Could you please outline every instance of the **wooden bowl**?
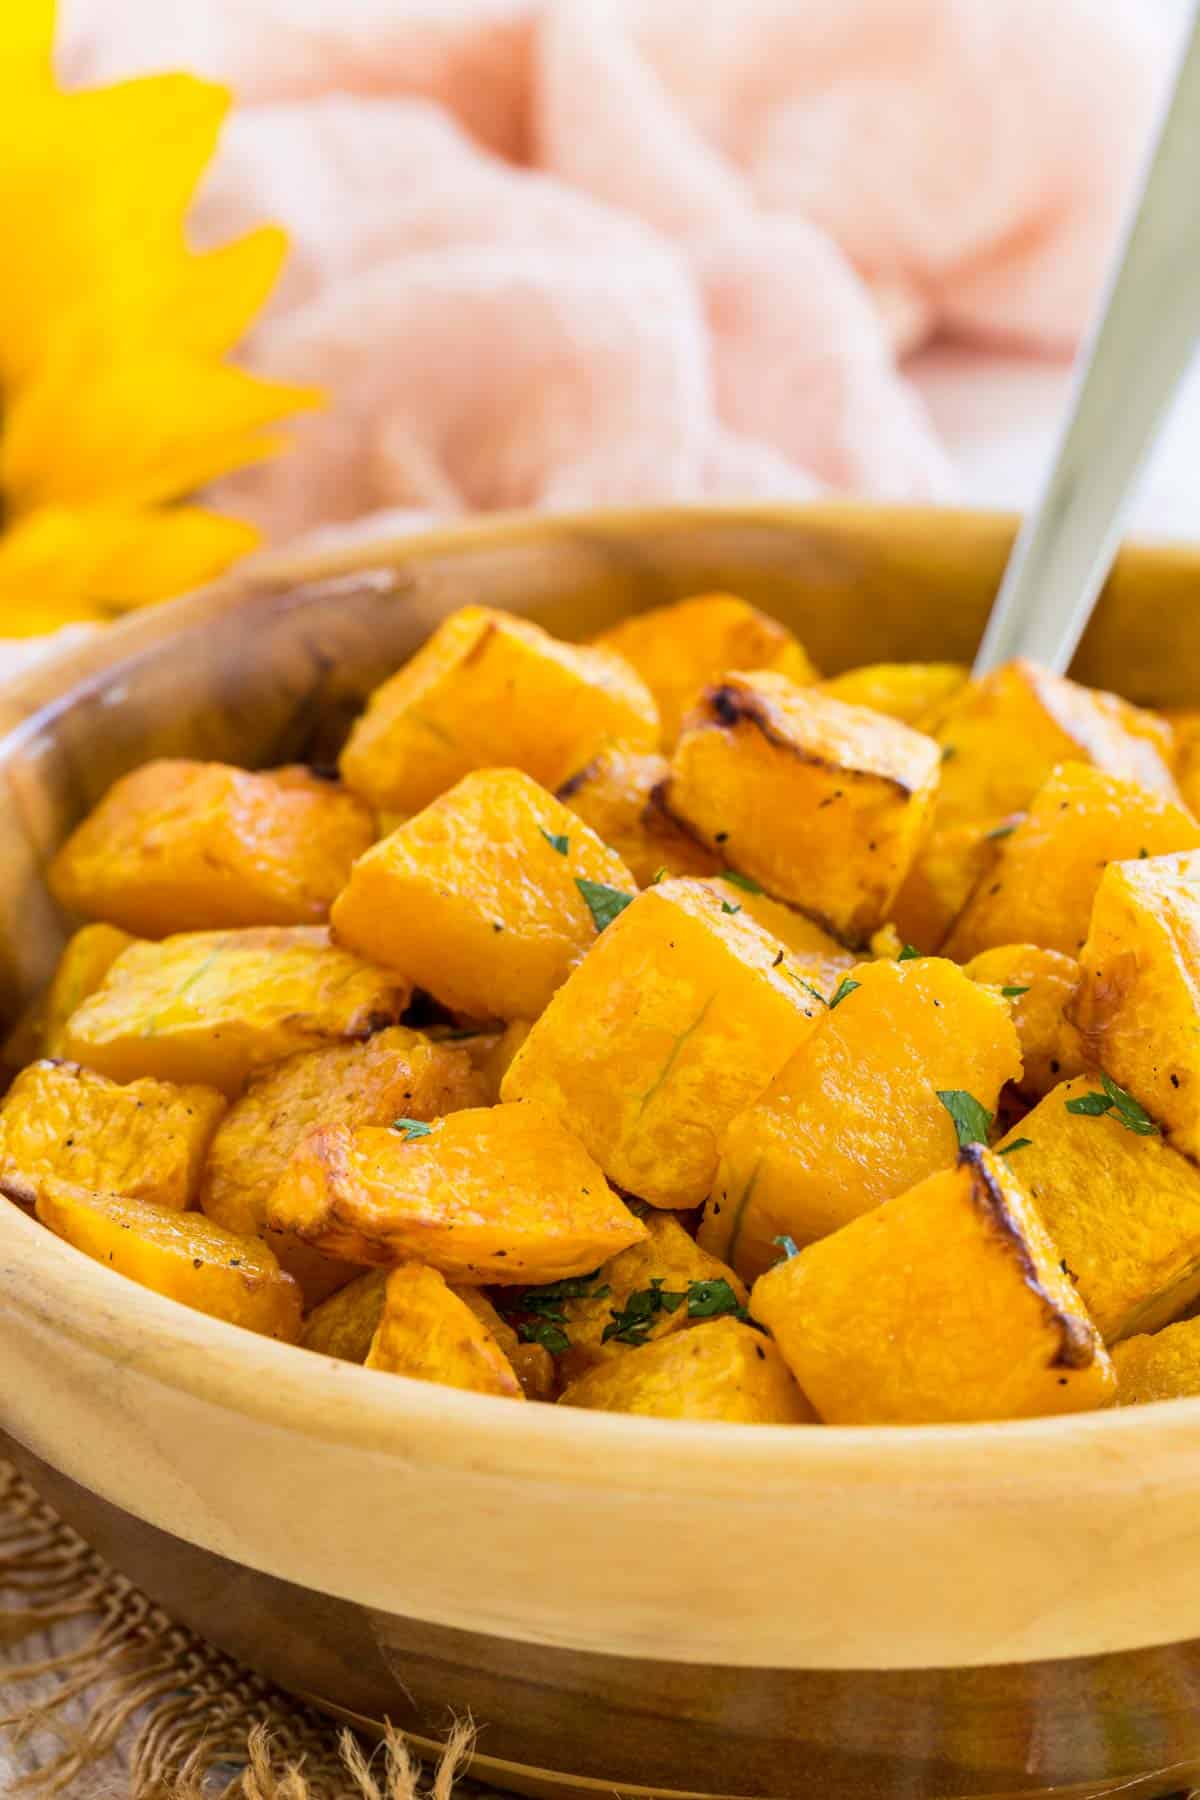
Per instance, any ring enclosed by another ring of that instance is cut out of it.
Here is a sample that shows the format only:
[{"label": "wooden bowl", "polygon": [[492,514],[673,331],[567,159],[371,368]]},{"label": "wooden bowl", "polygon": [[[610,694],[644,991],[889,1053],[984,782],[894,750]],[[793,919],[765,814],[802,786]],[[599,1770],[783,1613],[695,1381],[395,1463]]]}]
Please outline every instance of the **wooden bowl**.
[{"label": "wooden bowl", "polygon": [[[430,1740],[468,1708],[480,1726],[481,1772],[526,1792],[804,1797],[1163,1794],[1200,1772],[1200,1421],[1196,1401],[1046,1421],[945,1428],[813,1429],[710,1427],[507,1404],[330,1361],[237,1330],[128,1283],[51,1236],[13,1206],[0,1206],[0,1421],[64,1514],[173,1613],[277,1680],[348,1716],[394,1722]],[[969,658],[1011,539],[1012,521],[976,514],[827,507],[716,509],[488,523],[270,571],[133,619],[0,694],[0,1001],[11,1010],[49,970],[62,933],[40,876],[49,852],[115,776],[151,754],[200,754],[256,763],[330,752],[364,691],[464,600],[489,600],[581,637],[640,607],[708,587],[733,587],[785,619],[828,670],[882,658]],[[1078,658],[1081,677],[1163,704],[1200,699],[1200,550],[1125,551]]]}]

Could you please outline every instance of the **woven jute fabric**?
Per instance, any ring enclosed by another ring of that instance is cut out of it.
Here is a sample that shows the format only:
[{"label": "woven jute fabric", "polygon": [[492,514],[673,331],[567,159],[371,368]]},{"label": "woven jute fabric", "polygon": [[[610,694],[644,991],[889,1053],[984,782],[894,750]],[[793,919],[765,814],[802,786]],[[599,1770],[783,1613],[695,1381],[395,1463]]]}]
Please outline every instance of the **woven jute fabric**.
[{"label": "woven jute fabric", "polygon": [[395,1732],[380,1744],[365,1743],[294,1700],[179,1626],[98,1556],[46,1506],[9,1464],[0,1459],[0,1795],[33,1800],[452,1800],[502,1800],[461,1775],[472,1745],[469,1724],[458,1725],[436,1770],[422,1766]]}]

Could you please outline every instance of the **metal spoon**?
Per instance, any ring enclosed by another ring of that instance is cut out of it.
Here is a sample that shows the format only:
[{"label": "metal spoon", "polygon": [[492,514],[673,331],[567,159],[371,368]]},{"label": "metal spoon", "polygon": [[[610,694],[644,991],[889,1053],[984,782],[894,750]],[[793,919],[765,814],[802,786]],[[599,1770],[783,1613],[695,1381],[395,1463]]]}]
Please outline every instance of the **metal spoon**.
[{"label": "metal spoon", "polygon": [[1100,312],[1080,355],[1071,406],[1038,507],[1027,518],[1014,547],[976,659],[975,674],[980,675],[1015,656],[1026,656],[1060,673],[1067,669],[1110,567],[1136,483],[1164,413],[1200,339],[1200,3],[1185,36],[1174,87]]}]

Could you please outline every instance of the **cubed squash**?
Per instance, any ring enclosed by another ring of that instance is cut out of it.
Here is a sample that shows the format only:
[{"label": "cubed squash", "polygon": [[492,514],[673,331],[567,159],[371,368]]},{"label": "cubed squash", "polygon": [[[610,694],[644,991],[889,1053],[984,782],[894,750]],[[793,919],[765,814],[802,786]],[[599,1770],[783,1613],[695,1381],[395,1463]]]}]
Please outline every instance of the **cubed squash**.
[{"label": "cubed squash", "polygon": [[1060,1082],[1084,1072],[1088,1065],[1080,1033],[1065,1014],[1079,981],[1079,964],[1071,957],[1030,944],[1009,944],[981,952],[964,965],[964,973],[974,980],[999,991],[1009,1002],[1020,1045],[1022,1071],[1017,1085],[1024,1096],[1043,1096]]},{"label": "cubed squash", "polygon": [[660,715],[662,744],[669,750],[677,738],[683,718],[705,686],[732,671],[772,670],[802,686],[815,682],[819,677],[802,646],[783,625],[736,595],[711,592],[636,614],[594,640],[607,649],[619,653],[637,670],[655,698]]},{"label": "cubed squash", "polygon": [[[249,1236],[265,1233],[268,1202],[294,1150],[309,1131],[329,1119],[348,1126],[389,1125],[400,1116],[425,1122],[463,1107],[478,1105],[485,1098],[484,1081],[475,1073],[463,1048],[453,1043],[434,1043],[418,1032],[392,1025],[362,1042],[334,1044],[295,1055],[261,1072],[231,1108],[212,1141],[200,1195],[200,1205],[209,1216],[227,1228]],[[309,1306],[315,1305],[355,1275],[355,1265],[328,1257],[291,1236],[274,1232],[269,1242],[283,1266],[296,1276]]]},{"label": "cubed squash", "polygon": [[1122,1123],[1122,1109],[1112,1106],[1100,1113],[1083,1110],[1107,1099],[1099,1077],[1083,1076],[1056,1086],[998,1145],[1037,1208],[1093,1320],[1109,1344],[1137,1332],[1152,1331],[1178,1317],[1200,1294],[1200,1169],[1153,1133]]},{"label": "cubed squash", "polygon": [[474,769],[498,765],[518,767],[551,790],[611,741],[652,748],[658,737],[658,713],[649,691],[630,665],[607,650],[561,643],[530,622],[486,607],[466,606],[446,619],[405,667],[376,690],[352,730],[340,763],[346,785],[377,809],[412,815]]},{"label": "cubed squash", "polygon": [[754,1284],[751,1313],[772,1332],[785,1360],[823,1421],[835,1424],[906,1424],[1017,1418],[1098,1408],[1112,1403],[1116,1386],[1110,1359],[1034,1206],[1004,1160],[976,1143],[961,1150],[957,1166],[940,1172],[767,1272]]},{"label": "cubed squash", "polygon": [[558,1357],[559,1374],[570,1383],[601,1363],[629,1353],[629,1348],[692,1327],[720,1305],[731,1311],[746,1304],[747,1291],[735,1273],[701,1248],[671,1213],[654,1212],[645,1217],[646,1237],[601,1266],[592,1282],[573,1284],[584,1292],[565,1296],[551,1307],[568,1342]]},{"label": "cubed squash", "polygon": [[42,1042],[37,1053],[51,1058],[61,1056],[66,1023],[80,1005],[100,986],[116,958],[136,940],[126,932],[103,922],[80,927],[68,940],[46,994],[42,1022]]},{"label": "cubed squash", "polygon": [[255,773],[223,764],[181,760],[149,762],[119,780],[63,845],[50,866],[48,881],[57,900],[72,912],[105,920],[135,934],[156,937],[186,931],[261,925],[304,925],[324,920],[354,861],[375,837],[371,812],[355,795],[302,767]]},{"label": "cubed squash", "polygon": [[1169,799],[1087,764],[1069,763],[1058,766],[1032,798],[1026,815],[1011,827],[1001,827],[995,863],[976,884],[945,943],[945,954],[962,961],[996,945],[1029,942],[1076,957],[1087,935],[1093,900],[1107,864],[1200,848],[1200,827],[1186,810]]},{"label": "cubed squash", "polygon": [[773,935],[789,954],[790,966],[802,968],[804,977],[830,994],[837,987],[840,977],[851,969],[858,959],[824,928],[795,908],[773,899],[737,875],[727,872],[721,876],[706,878],[706,883],[722,901],[722,915],[742,911]]},{"label": "cubed squash", "polygon": [[80,1251],[137,1283],[192,1308],[259,1333],[293,1342],[299,1341],[301,1326],[300,1290],[263,1242],[228,1232],[196,1211],[176,1211],[141,1200],[90,1192],[50,1177],[39,1185],[36,1211],[40,1222]]},{"label": "cubed squash", "polygon": [[665,780],[670,766],[662,755],[617,744],[602,751],[558,788],[558,798],[584,821],[602,841],[616,851],[641,886],[650,885],[662,871],[671,876],[717,874],[725,864],[719,854],[697,842],[694,837],[653,802],[655,794]]},{"label": "cubed squash", "polygon": [[331,915],[337,940],[366,957],[397,970],[449,1007],[477,1018],[535,1018],[595,941],[597,926],[588,896],[597,888],[632,898],[637,884],[620,858],[559,801],[518,769],[486,769],[469,775],[361,857]]},{"label": "cubed squash", "polygon": [[938,829],[965,820],[994,824],[1025,808],[1059,762],[1082,761],[1177,801],[1178,793],[1170,770],[1171,730],[1164,720],[1110,693],[1089,689],[1023,659],[1004,665],[964,688],[937,725],[936,735],[943,746],[942,776],[934,820]]},{"label": "cubed squash", "polygon": [[758,1331],[731,1318],[719,1318],[646,1345],[596,1367],[569,1386],[560,1398],[560,1405],[673,1419],[751,1424],[812,1424],[813,1413],[774,1344]]},{"label": "cubed squash", "polygon": [[131,945],[113,963],[99,988],[71,1015],[63,1032],[63,1054],[122,1083],[144,1076],[214,1086],[233,1098],[253,1072],[292,1054],[332,1041],[363,1038],[400,1018],[411,992],[398,975],[381,971],[329,941],[325,927],[268,928],[189,933]]},{"label": "cubed squash", "polygon": [[520,1400],[525,1398],[516,1374],[487,1325],[449,1286],[437,1270],[412,1261],[392,1270],[387,1278],[382,1312],[365,1361],[367,1367],[471,1391]]},{"label": "cubed squash", "polygon": [[1113,1353],[1121,1405],[1137,1405],[1200,1395],[1200,1318],[1189,1318],[1152,1335],[1137,1335],[1115,1346]]},{"label": "cubed squash", "polygon": [[716,1169],[718,1143],[730,1119],[758,1093],[812,1028],[823,1005],[803,983],[806,968],[744,910],[735,911],[705,882],[679,878],[647,889],[606,928],[589,954],[535,1025],[504,1078],[502,1098],[542,1102],[579,1136],[616,1185],[658,1207],[694,1207],[705,1197]]},{"label": "cubed squash", "polygon": [[892,919],[901,938],[926,955],[939,952],[954,922],[974,889],[986,878],[997,858],[1002,839],[993,835],[992,828],[973,822],[962,822],[945,827],[936,826],[926,834],[891,907]]},{"label": "cubed squash", "polygon": [[227,1103],[215,1089],[143,1079],[122,1086],[74,1063],[45,1060],[30,1065],[17,1077],[0,1106],[0,1189],[25,1205],[33,1205],[47,1176],[82,1189],[148,1201],[180,1211],[194,1201],[207,1148]]},{"label": "cubed squash", "polygon": [[1080,1030],[1087,1060],[1129,1091],[1184,1154],[1200,1158],[1200,854],[1194,853],[1112,864],[1105,870],[1094,902],[1089,935],[1080,957],[1081,979],[1069,1013]]},{"label": "cubed squash", "polygon": [[1002,1086],[1020,1075],[1020,1045],[1005,1001],[942,958],[859,964],[852,974],[853,988],[833,1008],[823,1008],[819,1023],[769,1086],[732,1120],[723,1139],[720,1163],[699,1236],[702,1245],[750,1281],[778,1260],[777,1238],[787,1236],[800,1246],[824,1236],[955,1161],[958,1139],[955,1121],[938,1093],[967,1093],[993,1115]]},{"label": "cubed squash", "polygon": [[885,663],[855,667],[821,683],[822,691],[843,702],[882,713],[920,730],[927,730],[967,681],[968,671],[963,665],[952,663]]},{"label": "cubed squash", "polygon": [[271,1199],[267,1219],[272,1228],[292,1231],[326,1253],[364,1264],[385,1264],[409,1257],[424,1261],[452,1279],[475,1285],[553,1281],[584,1273],[644,1236],[644,1228],[613,1192],[583,1146],[546,1107],[529,1105],[461,1110],[428,1126],[402,1125],[396,1129],[331,1125],[310,1133],[294,1153]]},{"label": "cubed squash", "polygon": [[709,689],[686,720],[660,800],[667,811],[775,897],[800,907],[833,931],[853,941],[863,941],[885,920],[921,841],[938,778],[939,752],[934,741],[883,715],[847,705],[814,689],[802,689],[775,673],[733,674]]},{"label": "cubed squash", "polygon": [[360,1364],[364,1364],[383,1311],[388,1270],[378,1266],[358,1275],[313,1307],[305,1319],[301,1340],[305,1348],[337,1359]]}]

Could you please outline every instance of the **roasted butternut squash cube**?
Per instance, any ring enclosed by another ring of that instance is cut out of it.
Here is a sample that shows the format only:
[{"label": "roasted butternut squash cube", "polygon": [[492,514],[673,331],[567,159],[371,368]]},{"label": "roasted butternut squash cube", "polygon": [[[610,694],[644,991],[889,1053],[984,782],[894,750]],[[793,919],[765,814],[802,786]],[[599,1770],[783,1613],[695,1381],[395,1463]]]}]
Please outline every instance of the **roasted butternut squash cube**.
[{"label": "roasted butternut squash cube", "polygon": [[1094,902],[1089,935],[1080,957],[1081,980],[1070,1010],[1091,1066],[1104,1069],[1122,1087],[1128,1090],[1185,1155],[1200,1157],[1200,895],[1200,855],[1194,853],[1112,864],[1105,870]]},{"label": "roasted butternut squash cube", "polygon": [[[478,1105],[485,1097],[485,1085],[462,1048],[454,1043],[435,1043],[406,1027],[392,1026],[359,1043],[333,1044],[295,1055],[261,1072],[232,1106],[211,1144],[199,1202],[206,1214],[233,1231],[260,1236],[267,1230],[267,1204],[296,1147],[308,1132],[327,1120],[347,1125],[389,1125],[400,1116],[425,1122],[463,1107]],[[294,1275],[311,1307],[354,1276],[354,1264],[327,1257],[293,1237],[275,1232],[269,1240],[282,1265]]]},{"label": "roasted butternut squash cube", "polygon": [[73,1063],[45,1060],[30,1065],[17,1077],[0,1106],[0,1190],[24,1204],[33,1206],[44,1179],[52,1176],[82,1189],[148,1201],[180,1211],[194,1201],[208,1144],[227,1105],[223,1096],[207,1086],[177,1086],[148,1078],[123,1086]]},{"label": "roasted butternut squash cube", "polygon": [[1090,1314],[1109,1344],[1136,1332],[1151,1331],[1179,1316],[1200,1294],[1200,1170],[1154,1133],[1129,1128],[1117,1107],[1096,1114],[1081,1108],[1107,1099],[1099,1077],[1084,1076],[1059,1084],[998,1145],[1036,1206]]},{"label": "roasted butternut squash cube", "polygon": [[596,887],[632,898],[637,884],[619,857],[559,801],[518,769],[489,769],[472,773],[360,858],[332,913],[336,938],[361,954],[397,970],[449,1007],[477,1018],[535,1018],[596,939],[596,920],[587,896]]},{"label": "roasted butternut squash cube", "polygon": [[745,884],[735,875],[727,874],[705,880],[722,902],[721,914],[743,912],[773,935],[789,954],[790,966],[802,968],[804,976],[814,985],[830,993],[836,989],[841,976],[851,970],[858,958],[828,932],[805,914],[759,891],[755,884]]},{"label": "roasted butternut squash cube", "polygon": [[704,687],[731,671],[772,670],[802,686],[820,679],[802,646],[785,627],[744,600],[731,594],[704,594],[636,614],[600,636],[594,642],[623,656],[638,672],[655,698],[661,722],[661,742],[669,750],[678,736],[684,715],[697,701]]},{"label": "roasted butternut squash cube", "polygon": [[658,737],[658,713],[648,689],[629,664],[607,650],[563,644],[529,621],[485,607],[467,606],[450,616],[397,674],[376,690],[352,730],[340,763],[346,785],[377,809],[413,814],[474,769],[500,765],[518,767],[551,790],[611,741],[652,748]]},{"label": "roasted butternut squash cube", "polygon": [[563,1391],[560,1405],[665,1418],[752,1424],[810,1424],[815,1416],[773,1343],[751,1327],[730,1318],[719,1318],[649,1344],[593,1368]]},{"label": "roasted butternut squash cube", "polygon": [[628,1354],[631,1348],[695,1326],[719,1306],[731,1312],[746,1305],[748,1293],[736,1274],[701,1248],[673,1215],[659,1211],[645,1217],[646,1239],[619,1253],[597,1271],[595,1281],[570,1285],[583,1288],[583,1293],[566,1296],[552,1308],[569,1343],[557,1359],[562,1380],[572,1382],[597,1365]]},{"label": "roasted butternut squash cube", "polygon": [[655,794],[665,780],[670,765],[657,753],[616,745],[602,751],[558,788],[558,798],[584,821],[602,841],[616,851],[641,886],[649,885],[663,872],[671,876],[717,874],[725,864],[719,855],[700,843],[655,803]]},{"label": "roasted butternut squash cube", "polygon": [[63,845],[50,866],[48,881],[57,900],[72,912],[102,919],[142,936],[241,926],[309,924],[324,920],[356,857],[368,848],[375,834],[372,814],[355,795],[301,767],[256,773],[218,763],[160,759],[146,764],[119,780]]},{"label": "roasted butternut squash cube", "polygon": [[448,1285],[437,1270],[412,1261],[392,1270],[387,1279],[382,1313],[366,1359],[366,1367],[458,1388],[520,1400],[525,1398],[514,1371],[487,1325]]},{"label": "roasted butternut squash cube", "polygon": [[712,886],[680,878],[647,889],[606,928],[585,960],[540,1017],[503,1079],[502,1098],[542,1102],[578,1135],[615,1184],[656,1206],[685,1209],[705,1197],[716,1168],[718,1143],[730,1119],[757,1094],[812,1028],[823,1005],[804,984],[805,968],[746,912],[728,909]]},{"label": "roasted butternut squash cube", "polygon": [[777,1239],[786,1235],[801,1246],[830,1233],[936,1171],[953,1165],[958,1142],[955,1120],[938,1093],[966,1093],[993,1115],[1002,1086],[1020,1075],[1019,1044],[1006,1002],[943,959],[861,963],[850,977],[855,986],[834,1008],[823,1008],[819,1023],[767,1088],[732,1120],[722,1141],[720,1163],[699,1235],[703,1246],[751,1281],[778,1260]]},{"label": "roasted butternut squash cube", "polygon": [[261,1241],[232,1234],[197,1212],[168,1209],[142,1200],[90,1192],[50,1177],[39,1185],[36,1216],[46,1227],[79,1250],[131,1280],[194,1309],[265,1335],[297,1343],[302,1325],[299,1288]]},{"label": "roasted butternut squash cube", "polygon": [[936,826],[925,836],[891,907],[892,919],[901,938],[925,954],[938,954],[953,924],[974,889],[986,879],[998,856],[1002,839],[992,836],[991,829],[973,821],[940,828]]},{"label": "roasted butternut squash cube", "polygon": [[1035,1208],[1004,1160],[976,1143],[961,1150],[957,1166],[940,1172],[765,1273],[754,1285],[750,1311],[773,1333],[781,1353],[822,1420],[837,1424],[897,1424],[1006,1419],[1092,1409],[1111,1404],[1116,1388],[1110,1359]]},{"label": "roasted butternut squash cube", "polygon": [[400,1018],[411,992],[398,975],[384,972],[331,943],[322,926],[178,934],[156,943],[137,942],[117,957],[100,986],[69,1019],[63,1033],[63,1054],[122,1083],[144,1076],[213,1086],[233,1098],[254,1071],[298,1052],[333,1041],[362,1039]]},{"label": "roasted butternut squash cube", "polygon": [[821,683],[822,691],[843,702],[882,713],[920,730],[928,730],[952,698],[962,690],[968,678],[968,671],[963,665],[952,663],[882,663],[853,668]]},{"label": "roasted butternut squash cube", "polygon": [[328,1126],[309,1134],[295,1151],[268,1207],[271,1228],[293,1231],[325,1252],[364,1264],[387,1264],[407,1257],[425,1261],[450,1278],[474,1285],[553,1281],[584,1273],[645,1235],[644,1228],[613,1192],[583,1146],[546,1107],[530,1105],[461,1110],[422,1129]]},{"label": "roasted butternut squash cube", "polygon": [[961,961],[998,944],[1031,943],[1076,957],[1086,937],[1095,893],[1107,864],[1200,848],[1200,827],[1187,811],[1160,795],[1089,765],[1069,763],[1057,767],[1031,800],[1025,817],[1002,833],[995,862],[973,890],[946,940],[945,954]]},{"label": "roasted butternut squash cube", "polygon": [[1120,1405],[1137,1405],[1200,1395],[1200,1318],[1189,1318],[1152,1335],[1137,1335],[1115,1346],[1113,1356],[1118,1382]]},{"label": "roasted butternut squash cube", "polygon": [[1029,944],[1012,944],[983,951],[963,966],[965,975],[1000,992],[1009,1002],[1020,1046],[1022,1071],[1017,1084],[1022,1094],[1036,1098],[1046,1094],[1061,1081],[1083,1073],[1088,1066],[1080,1033],[1065,1014],[1079,981],[1079,964],[1071,957]]},{"label": "roasted butternut squash cube", "polygon": [[305,1348],[341,1360],[361,1364],[365,1361],[382,1314],[388,1273],[385,1268],[372,1268],[350,1280],[314,1307],[305,1319],[301,1341]]},{"label": "roasted butternut squash cube", "polygon": [[68,940],[46,994],[42,1024],[42,1042],[39,1053],[48,1057],[60,1057],[67,1021],[83,1002],[99,987],[118,956],[136,941],[129,933],[107,924],[97,923],[82,927]]},{"label": "roasted butternut squash cube", "polygon": [[966,820],[995,824],[1024,809],[1058,763],[1082,761],[1177,801],[1178,795],[1169,765],[1172,751],[1171,731],[1164,720],[1110,693],[1089,689],[1020,658],[967,685],[950,705],[935,731],[944,751],[935,822],[936,829]]},{"label": "roasted butternut squash cube", "polygon": [[844,937],[861,942],[884,921],[919,846],[938,779],[939,750],[932,740],[883,715],[856,708],[770,673],[732,674],[708,690],[685,722],[661,802],[711,848],[721,848],[729,863],[780,900],[792,902]]}]

